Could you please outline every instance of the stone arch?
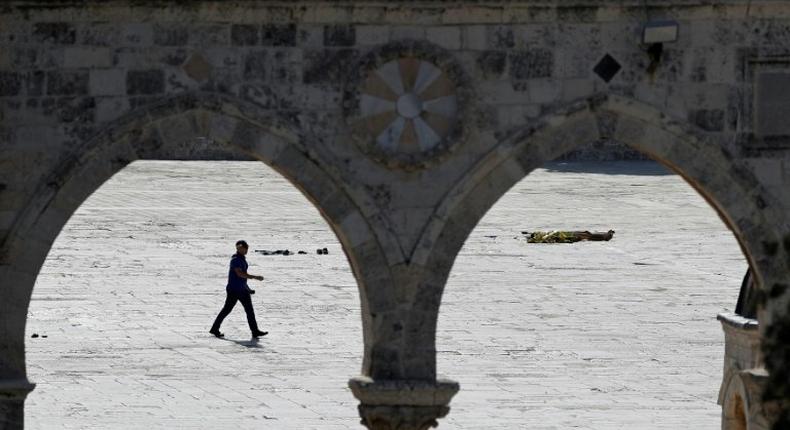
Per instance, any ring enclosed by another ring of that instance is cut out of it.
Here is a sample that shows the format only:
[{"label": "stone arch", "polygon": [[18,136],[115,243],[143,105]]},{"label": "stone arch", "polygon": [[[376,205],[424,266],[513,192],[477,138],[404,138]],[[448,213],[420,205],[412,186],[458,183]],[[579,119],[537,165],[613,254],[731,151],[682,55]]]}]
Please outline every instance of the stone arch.
[{"label": "stone arch", "polygon": [[[440,297],[456,256],[470,233],[492,205],[514,185],[535,169],[582,144],[599,139],[608,138],[628,145],[650,156],[679,174],[708,201],[735,235],[748,261],[758,274],[759,284],[764,286],[785,285],[789,264],[776,256],[784,235],[790,230],[778,204],[740,160],[730,154],[722,142],[681,121],[676,120],[645,104],[621,97],[609,95],[580,101],[509,134],[473,167],[465,175],[447,195],[434,214],[432,222],[426,228],[411,262],[434,270],[434,281],[422,286],[433,291],[425,295]],[[767,302],[761,317],[761,323],[775,319],[787,325],[789,316],[776,300]],[[779,330],[774,330],[774,344],[778,363],[788,348],[780,339]],[[772,375],[774,383],[780,387],[787,383]],[[435,300],[434,318],[438,318],[438,300]],[[775,294],[770,292],[762,295],[767,298]]]},{"label": "stone arch", "polygon": [[266,114],[254,106],[234,98],[212,94],[194,93],[162,100],[141,111],[134,112],[112,123],[71,153],[41,184],[0,247],[0,288],[4,305],[0,306],[0,368],[0,388],[5,392],[17,386],[21,397],[33,388],[26,380],[24,352],[24,331],[30,297],[39,270],[60,230],[83,202],[110,177],[132,161],[140,159],[195,159],[206,153],[235,151],[265,163],[280,173],[302,192],[318,209],[340,241],[358,284],[362,309],[364,353],[362,375],[370,374],[370,350],[376,341],[369,315],[370,302],[383,307],[391,306],[389,293],[377,294],[383,282],[377,282],[389,268],[378,238],[355,200],[335,176],[305,148],[305,138],[288,119]]}]

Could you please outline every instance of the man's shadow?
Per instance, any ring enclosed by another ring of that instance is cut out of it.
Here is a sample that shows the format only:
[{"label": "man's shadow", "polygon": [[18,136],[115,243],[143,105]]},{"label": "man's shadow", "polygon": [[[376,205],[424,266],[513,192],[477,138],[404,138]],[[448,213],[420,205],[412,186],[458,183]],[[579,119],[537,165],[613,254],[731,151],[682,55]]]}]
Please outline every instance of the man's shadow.
[{"label": "man's shadow", "polygon": [[257,338],[252,338],[249,340],[238,340],[226,338],[221,338],[221,340],[232,342],[245,347],[248,348],[263,348],[260,344],[260,340]]}]

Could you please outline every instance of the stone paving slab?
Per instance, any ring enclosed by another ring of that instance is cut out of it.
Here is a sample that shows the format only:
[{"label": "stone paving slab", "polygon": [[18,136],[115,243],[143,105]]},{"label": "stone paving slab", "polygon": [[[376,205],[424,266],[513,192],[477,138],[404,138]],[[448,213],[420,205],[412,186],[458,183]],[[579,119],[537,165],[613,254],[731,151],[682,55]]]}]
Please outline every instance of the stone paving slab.
[{"label": "stone paving slab", "polygon": [[[99,189],[75,214],[54,245],[34,290],[27,330],[29,378],[39,386],[27,399],[26,420],[29,429],[252,429],[359,429],[355,400],[345,385],[360,370],[362,350],[358,292],[341,248],[321,216],[292,185],[258,162],[134,162]],[[651,162],[552,164],[531,174],[499,201],[469,238],[458,259],[445,292],[437,340],[439,373],[462,383],[440,428],[461,429],[719,429],[719,408],[715,402],[722,372],[723,338],[715,313],[733,308],[746,263],[733,237],[709,206],[686,183]],[[272,333],[257,343],[250,341],[240,305],[222,326],[228,340],[216,340],[206,332],[222,304],[228,259],[238,238],[249,240],[252,249],[306,250],[307,255],[273,256],[249,254],[250,272],[266,276],[253,300],[261,327]],[[520,230],[561,229],[617,230],[613,241],[566,245],[526,244]],[[330,255],[315,255],[318,247],[327,247]]]}]

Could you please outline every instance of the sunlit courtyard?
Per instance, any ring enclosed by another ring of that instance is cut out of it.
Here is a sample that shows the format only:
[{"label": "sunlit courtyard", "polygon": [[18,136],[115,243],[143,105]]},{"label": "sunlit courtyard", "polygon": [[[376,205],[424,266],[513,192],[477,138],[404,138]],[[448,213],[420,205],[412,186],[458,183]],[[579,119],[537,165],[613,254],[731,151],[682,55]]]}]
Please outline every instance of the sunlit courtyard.
[{"label": "sunlit courtyard", "polygon": [[[346,380],[359,373],[363,348],[357,286],[341,247],[321,215],[297,189],[265,165],[255,162],[205,162],[137,161],[116,175],[82,205],[59,235],[38,278],[30,307],[27,330],[28,376],[38,386],[26,399],[25,424],[31,429],[174,429],[362,429]],[[732,234],[702,198],[679,177],[650,162],[550,164],[526,177],[496,204],[465,243],[446,288],[437,333],[438,371],[462,385],[439,429],[718,429],[721,408],[716,404],[722,369],[723,335],[715,314],[733,309],[746,262]],[[259,325],[271,333],[256,343],[251,341],[241,305],[225,320],[223,341],[207,333],[223,303],[228,261],[239,238],[250,242],[250,272],[267,277],[262,283],[251,282]],[[522,231],[555,230],[616,231],[612,241],[569,244],[527,244]],[[264,255],[261,251],[287,250],[290,255]]]}]

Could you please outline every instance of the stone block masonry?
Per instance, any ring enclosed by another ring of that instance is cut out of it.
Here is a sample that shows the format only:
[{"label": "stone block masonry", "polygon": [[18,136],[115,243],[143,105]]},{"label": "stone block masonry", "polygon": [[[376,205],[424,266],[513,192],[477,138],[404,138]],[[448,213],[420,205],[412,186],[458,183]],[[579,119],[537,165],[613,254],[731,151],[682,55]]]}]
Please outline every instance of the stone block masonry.
[{"label": "stone block masonry", "polygon": [[[200,1],[188,4],[51,3],[8,1],[0,9],[0,179],[0,210],[8,227],[0,231],[0,380],[25,380],[23,332],[26,309],[35,276],[40,266],[60,227],[101,182],[135,159],[255,158],[270,164],[318,204],[344,247],[361,292],[365,343],[361,376],[375,378],[356,393],[365,403],[394,386],[399,404],[363,405],[364,419],[374,428],[425,427],[447,412],[444,405],[425,405],[421,395],[407,395],[408,387],[422,387],[420,393],[437,392],[434,335],[441,294],[459,248],[488,208],[523,176],[557,157],[596,157],[602,149],[623,159],[645,154],[681,174],[713,206],[735,235],[763,286],[790,285],[790,226],[787,165],[790,139],[782,112],[790,111],[781,83],[787,81],[790,4],[764,0],[727,0],[714,5],[687,1],[565,2],[554,0],[535,2],[311,2],[293,3]],[[790,344],[784,335],[790,325],[790,290],[772,289],[760,306],[766,391],[790,402]],[[638,37],[647,19],[676,20],[678,40],[648,47]],[[0,405],[0,418],[19,428],[19,402]],[[771,421],[774,429],[790,428],[790,410],[781,404]]]}]

